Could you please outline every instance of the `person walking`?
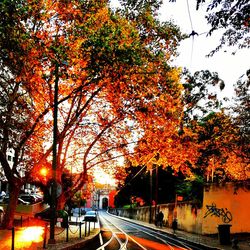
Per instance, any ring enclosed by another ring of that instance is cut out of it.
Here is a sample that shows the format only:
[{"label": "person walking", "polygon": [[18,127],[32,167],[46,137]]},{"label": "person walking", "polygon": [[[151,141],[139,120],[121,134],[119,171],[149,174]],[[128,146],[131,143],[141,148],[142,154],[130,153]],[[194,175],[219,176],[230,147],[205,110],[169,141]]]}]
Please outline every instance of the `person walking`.
[{"label": "person walking", "polygon": [[160,227],[164,226],[163,225],[163,223],[164,215],[162,211],[160,211],[158,215],[158,222]]},{"label": "person walking", "polygon": [[175,217],[172,223],[172,228],[175,235],[177,228],[177,223],[178,225],[177,220]]}]

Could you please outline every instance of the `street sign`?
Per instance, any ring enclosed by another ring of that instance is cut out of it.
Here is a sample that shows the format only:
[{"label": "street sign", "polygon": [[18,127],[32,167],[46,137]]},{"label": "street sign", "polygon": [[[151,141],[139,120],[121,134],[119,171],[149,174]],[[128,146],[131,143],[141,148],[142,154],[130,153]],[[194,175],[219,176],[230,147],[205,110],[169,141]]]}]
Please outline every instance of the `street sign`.
[{"label": "street sign", "polygon": [[177,196],[177,201],[183,201],[183,196]]}]

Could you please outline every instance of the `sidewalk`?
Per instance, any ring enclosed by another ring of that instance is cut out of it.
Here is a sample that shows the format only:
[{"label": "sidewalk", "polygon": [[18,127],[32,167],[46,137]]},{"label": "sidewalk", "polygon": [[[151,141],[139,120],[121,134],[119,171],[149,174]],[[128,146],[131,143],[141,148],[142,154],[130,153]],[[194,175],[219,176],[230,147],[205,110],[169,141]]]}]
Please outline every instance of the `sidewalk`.
[{"label": "sidewalk", "polygon": [[[95,223],[83,222],[84,216],[78,216],[78,214],[73,214],[69,220],[68,237],[68,243],[67,240],[67,229],[61,227],[60,222],[55,225],[54,239],[56,240],[56,244],[48,244],[48,240],[50,237],[49,226],[49,222],[47,225],[46,241],[45,241],[44,241],[46,224],[44,223],[38,226],[36,220],[29,219],[28,221],[24,220],[21,227],[20,221],[16,221],[15,229],[14,246],[15,250],[21,249],[30,250],[40,250],[44,249],[44,243],[46,242],[45,247],[50,250],[68,250],[73,249],[77,247],[81,247],[99,234],[100,228],[99,222]],[[0,250],[11,249],[12,245],[12,230],[0,230]],[[80,221],[81,222],[81,233],[80,231]],[[82,237],[80,239],[80,232]]]},{"label": "sidewalk", "polygon": [[[123,217],[118,217],[131,222],[132,222],[136,224],[142,225],[150,228],[159,230],[181,239],[199,244],[205,246],[212,248],[215,250],[230,250],[234,249],[243,250],[250,250],[250,235],[246,236],[242,235],[239,235],[238,240],[239,238],[238,248],[234,248],[233,249],[231,245],[220,245],[220,243],[218,237],[214,236],[209,236],[201,235],[185,232],[180,230],[176,230],[176,233],[174,234],[172,229],[170,228],[163,227],[161,228],[149,223]],[[116,215],[111,214],[115,217]]]}]

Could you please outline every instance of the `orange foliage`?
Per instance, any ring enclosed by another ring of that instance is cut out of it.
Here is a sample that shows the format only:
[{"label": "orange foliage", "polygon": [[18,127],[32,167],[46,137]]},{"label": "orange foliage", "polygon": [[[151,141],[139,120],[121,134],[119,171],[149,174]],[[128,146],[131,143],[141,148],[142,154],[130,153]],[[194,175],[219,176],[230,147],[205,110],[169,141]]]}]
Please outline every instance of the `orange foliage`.
[{"label": "orange foliage", "polygon": [[[147,148],[141,142],[139,147],[142,154],[153,155],[158,152],[171,164],[177,162],[180,157],[176,154],[168,155],[172,150],[179,150],[181,137],[175,138],[182,113],[181,93],[182,87],[179,81],[179,70],[169,67],[168,60],[171,56],[167,39],[176,39],[172,47],[174,48],[178,38],[164,38],[167,44],[162,43],[159,53],[150,48],[151,43],[163,40],[162,35],[150,34],[149,39],[143,39],[137,23],[118,14],[111,13],[107,5],[107,1],[94,1],[87,7],[82,5],[81,1],[34,1],[30,0],[28,8],[28,19],[22,22],[27,32],[27,36],[22,43],[22,48],[25,52],[22,59],[23,64],[15,80],[22,83],[22,91],[29,93],[27,100],[30,104],[29,116],[27,120],[27,129],[23,136],[23,143],[30,148],[26,151],[33,163],[29,165],[36,170],[42,167],[46,161],[51,162],[54,100],[54,84],[58,81],[59,90],[58,101],[57,181],[61,182],[61,174],[67,169],[72,169],[79,174],[75,175],[73,188],[68,188],[67,192],[72,193],[83,186],[87,179],[87,171],[96,165],[106,166],[115,165],[120,156],[125,156],[132,153],[130,145],[136,145],[138,140],[143,137],[147,142]],[[142,24],[147,25],[146,29],[157,26],[152,14],[148,13],[148,21]]]},{"label": "orange foliage", "polygon": [[212,177],[216,169],[224,169],[227,177],[232,180],[244,180],[248,179],[250,175],[249,171],[249,167],[247,163],[242,156],[241,147],[239,144],[239,137],[238,128],[234,126],[229,116],[219,112],[213,115],[203,126],[197,127],[199,133],[202,133],[204,138],[200,143],[201,148],[206,151],[207,157],[203,156],[203,162],[206,163],[207,161],[207,175]]}]

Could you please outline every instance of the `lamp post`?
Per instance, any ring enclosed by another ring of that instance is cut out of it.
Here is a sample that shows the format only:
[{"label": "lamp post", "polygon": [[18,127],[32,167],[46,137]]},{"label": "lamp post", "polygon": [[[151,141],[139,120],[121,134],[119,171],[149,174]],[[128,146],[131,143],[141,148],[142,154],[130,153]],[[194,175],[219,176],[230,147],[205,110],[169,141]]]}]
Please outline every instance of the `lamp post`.
[{"label": "lamp post", "polygon": [[159,186],[158,171],[158,165],[156,165],[155,170],[155,219],[157,214],[158,198],[158,192]]},{"label": "lamp post", "polygon": [[55,230],[56,210],[56,197],[57,187],[56,178],[57,158],[57,131],[58,127],[57,123],[58,109],[58,87],[59,77],[58,70],[59,66],[57,61],[55,64],[55,73],[54,71],[55,76],[55,80],[54,99],[53,122],[53,151],[52,170],[52,174],[51,195],[51,205],[50,210],[51,208],[50,228],[50,237],[48,243],[50,244],[54,244],[56,243],[55,238]]},{"label": "lamp post", "polygon": [[149,223],[152,223],[152,168],[148,171],[150,171],[150,210],[149,213],[150,211],[149,218]]}]

